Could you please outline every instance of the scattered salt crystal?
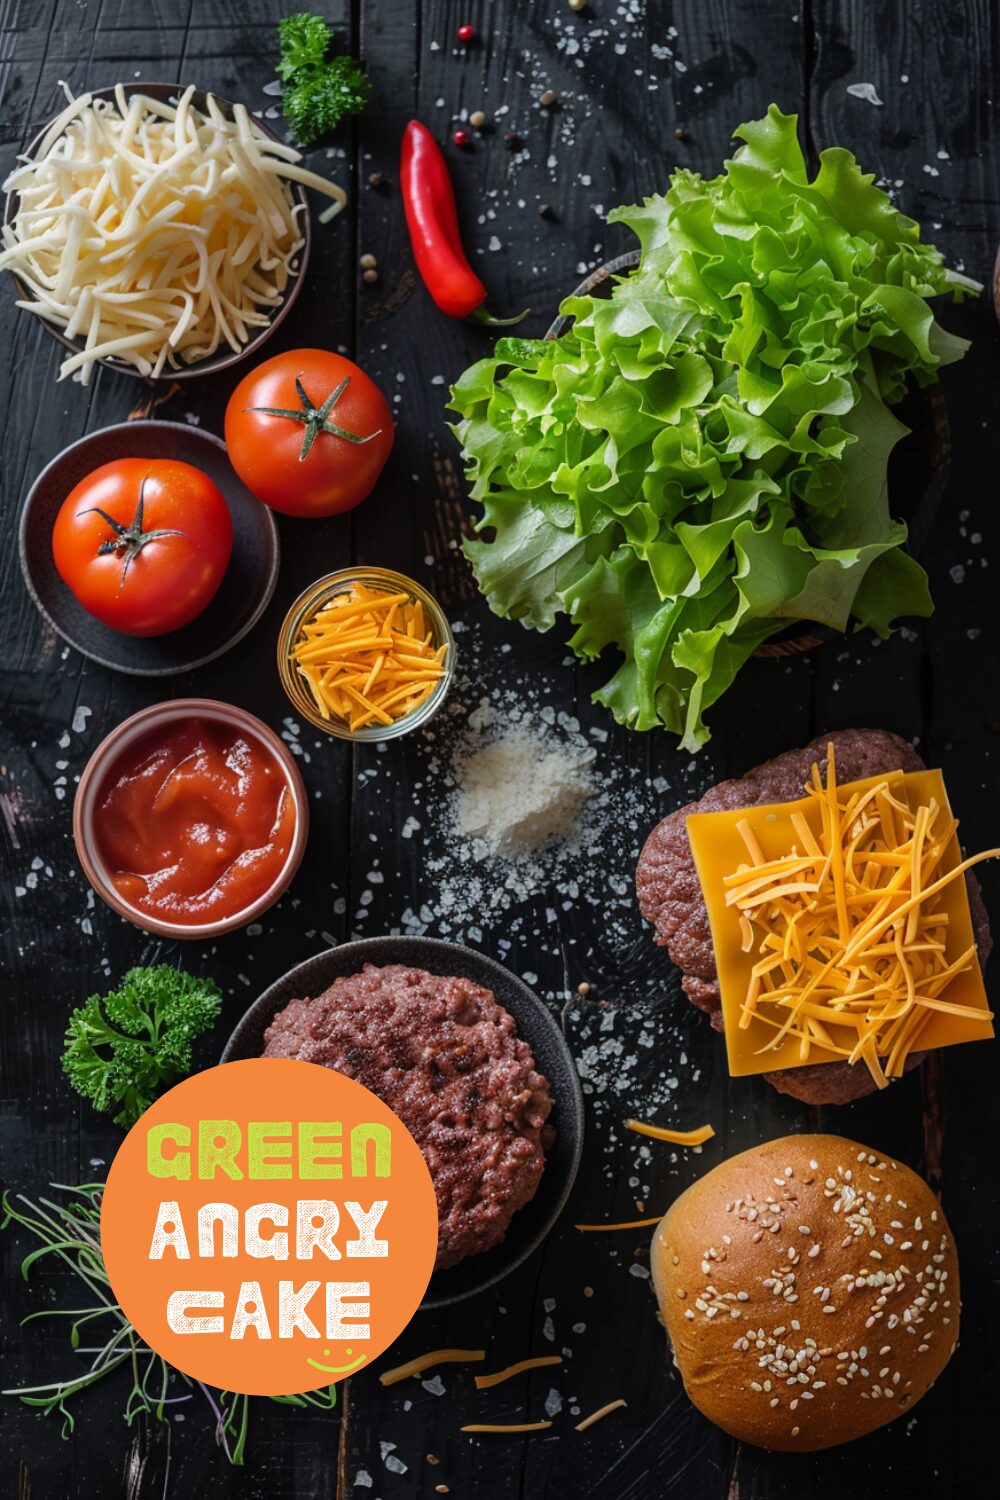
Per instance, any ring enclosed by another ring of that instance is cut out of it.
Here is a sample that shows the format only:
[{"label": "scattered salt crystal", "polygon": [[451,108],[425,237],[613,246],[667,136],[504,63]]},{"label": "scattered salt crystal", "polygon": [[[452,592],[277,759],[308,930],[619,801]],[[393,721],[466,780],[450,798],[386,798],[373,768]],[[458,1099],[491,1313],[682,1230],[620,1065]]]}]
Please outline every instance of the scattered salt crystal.
[{"label": "scattered salt crystal", "polygon": [[878,95],[875,85],[869,82],[849,84],[845,90],[848,94],[877,106],[882,106],[883,102]]},{"label": "scattered salt crystal", "polygon": [[595,752],[580,754],[527,729],[501,735],[468,758],[461,768],[455,811],[457,824],[463,833],[482,842],[485,852],[514,859],[555,842],[564,842],[572,835],[582,807],[595,788],[589,768]]},{"label": "scattered salt crystal", "polygon": [[395,1455],[394,1451],[397,1445],[386,1440],[381,1440],[380,1445],[381,1456],[387,1470],[393,1473],[404,1474],[408,1471],[406,1465]]}]

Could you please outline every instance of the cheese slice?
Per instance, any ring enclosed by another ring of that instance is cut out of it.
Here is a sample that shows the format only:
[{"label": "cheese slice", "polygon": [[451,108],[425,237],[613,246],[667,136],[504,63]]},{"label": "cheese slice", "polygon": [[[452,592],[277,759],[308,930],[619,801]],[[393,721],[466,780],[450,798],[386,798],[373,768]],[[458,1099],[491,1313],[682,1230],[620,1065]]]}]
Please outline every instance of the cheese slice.
[{"label": "cheese slice", "polygon": [[740,1076],[838,1060],[868,1067],[880,1087],[902,1073],[909,1052],[992,1037],[993,1029],[976,948],[964,875],[954,873],[962,860],[954,821],[940,771],[898,772],[838,786],[833,763],[824,782],[816,766],[806,796],[798,801],[688,816],[686,826],[708,913],[718,970],[730,1074]]}]

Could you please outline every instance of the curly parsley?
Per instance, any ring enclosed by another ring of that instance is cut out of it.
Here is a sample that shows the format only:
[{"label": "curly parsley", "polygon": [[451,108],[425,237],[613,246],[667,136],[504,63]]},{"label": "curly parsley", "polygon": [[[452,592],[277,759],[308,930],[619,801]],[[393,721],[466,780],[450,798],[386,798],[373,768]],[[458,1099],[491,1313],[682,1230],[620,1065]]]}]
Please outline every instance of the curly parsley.
[{"label": "curly parsley", "polygon": [[322,16],[308,13],[298,13],[279,21],[280,57],[277,70],[283,85],[283,111],[296,139],[301,145],[309,145],[334,128],[344,116],[361,113],[371,86],[360,64],[348,55],[329,56],[334,34]]},{"label": "curly parsley", "polygon": [[168,964],[145,968],[133,968],[123,977],[117,990],[103,997],[95,994],[69,1015],[62,1066],[72,1086],[101,1112],[114,1113],[115,1123],[129,1129],[163,1088],[190,1072],[193,1041],[216,1021],[222,996],[214,981],[181,972]]}]

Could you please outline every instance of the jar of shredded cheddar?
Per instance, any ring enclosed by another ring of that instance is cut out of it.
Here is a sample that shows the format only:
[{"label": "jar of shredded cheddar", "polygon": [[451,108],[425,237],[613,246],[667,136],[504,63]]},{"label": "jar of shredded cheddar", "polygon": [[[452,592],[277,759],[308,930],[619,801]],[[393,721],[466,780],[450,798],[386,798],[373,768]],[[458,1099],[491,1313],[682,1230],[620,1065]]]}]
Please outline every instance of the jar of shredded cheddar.
[{"label": "jar of shredded cheddar", "polygon": [[291,605],[278,638],[278,666],[282,684],[296,710],[310,723],[336,737],[361,742],[373,742],[394,738],[429,721],[445,699],[454,671],[455,643],[449,622],[434,597],[414,580],[388,569],[363,568],[340,570],[316,581]]}]

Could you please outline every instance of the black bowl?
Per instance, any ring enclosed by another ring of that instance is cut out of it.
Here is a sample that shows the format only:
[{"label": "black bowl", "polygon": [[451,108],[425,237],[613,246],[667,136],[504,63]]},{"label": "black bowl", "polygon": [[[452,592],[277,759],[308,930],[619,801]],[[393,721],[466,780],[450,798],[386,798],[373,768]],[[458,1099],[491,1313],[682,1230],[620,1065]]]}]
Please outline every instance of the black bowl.
[{"label": "black bowl", "polygon": [[270,986],[247,1011],[226,1044],[220,1062],[260,1057],[264,1048],[264,1034],[276,1014],[294,998],[314,997],[329,987],[335,979],[359,972],[364,964],[407,964],[439,975],[464,977],[490,990],[516,1021],[519,1034],[530,1045],[538,1068],[548,1080],[555,1104],[551,1119],[557,1133],[535,1197],[515,1214],[504,1242],[489,1251],[469,1258],[452,1268],[434,1273],[421,1308],[438,1310],[488,1289],[524,1262],[548,1235],[566,1203],[579,1166],[584,1134],[583,1100],[575,1065],[560,1027],[548,1009],[519,978],[491,958],[455,944],[430,938],[379,937],[352,942],[323,952],[296,966]]},{"label": "black bowl", "polygon": [[[940,385],[926,387],[911,386],[894,411],[899,420],[911,430],[891,452],[888,468],[888,486],[892,511],[907,523],[908,532],[906,549],[913,557],[919,557],[946,489],[951,455],[950,433],[945,398]],[[753,655],[777,659],[803,653],[832,640],[843,640],[845,635],[822,623],[796,620],[758,647]],[[640,264],[640,252],[634,249],[594,269],[572,293],[573,297],[611,296],[614,279],[626,275]],[[549,340],[561,336],[569,327],[573,318],[560,312],[544,336]],[[995,278],[995,293],[1000,317],[1000,255],[998,251]]]},{"label": "black bowl", "polygon": [[[273,513],[253,496],[231,468],[222,439],[190,425],[154,420],[121,423],[86,435],[54,458],[34,481],[21,514],[19,544],[21,564],[28,591],[52,628],[80,653],[107,667],[133,675],[165,676],[188,671],[218,657],[246,635],[267,608],[277,580],[279,563],[278,532]],[[86,611],[56,571],[51,536],[58,511],[71,490],[95,468],[124,457],[175,459],[200,468],[219,487],[228,504],[234,531],[232,556],[217,594],[202,614],[183,628],[162,636],[143,638],[125,635],[101,623]]]},{"label": "black bowl", "polygon": [[[117,356],[104,356],[97,363],[135,378],[166,383],[221,371],[256,353],[286,317],[298,295],[304,280],[311,249],[311,224],[306,193],[302,184],[290,183],[294,201],[302,206],[298,221],[304,242],[297,256],[297,267],[290,275],[282,300],[268,323],[256,331],[238,351],[224,343],[214,355],[189,365],[164,369],[158,377],[144,376],[135,366]],[[161,102],[176,101],[186,87],[179,84],[133,82],[121,84],[126,99],[139,92]],[[68,337],[62,329],[42,317],[39,322],[71,353],[80,353],[85,346],[82,339]],[[7,194],[3,222],[5,226],[11,223],[17,208],[18,194],[12,191]],[[41,127],[22,154],[31,158],[51,124],[51,119]],[[207,91],[195,89],[191,103],[204,116],[207,112]],[[281,137],[262,119],[254,117],[253,122],[265,136],[280,143]],[[230,119],[233,114],[233,103],[210,91],[221,112]],[[94,98],[109,99],[114,97],[117,85],[87,90]],[[32,291],[13,274],[20,300],[33,301]]]}]

